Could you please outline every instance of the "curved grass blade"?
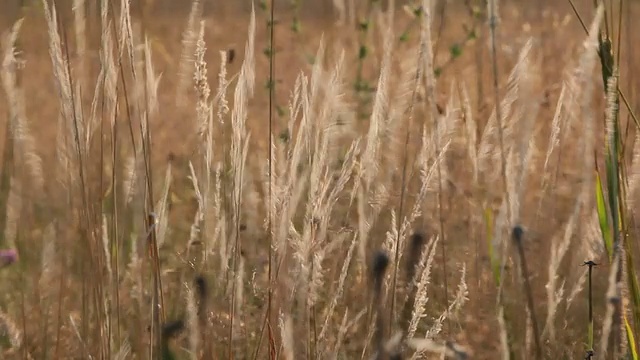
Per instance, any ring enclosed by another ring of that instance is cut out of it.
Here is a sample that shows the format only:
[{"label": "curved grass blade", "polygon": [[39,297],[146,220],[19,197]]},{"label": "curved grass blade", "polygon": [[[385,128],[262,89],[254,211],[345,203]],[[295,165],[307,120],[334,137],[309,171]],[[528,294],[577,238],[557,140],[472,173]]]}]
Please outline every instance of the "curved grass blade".
[{"label": "curved grass blade", "polygon": [[596,172],[596,194],[597,212],[599,220],[601,230],[603,237],[605,248],[610,262],[612,260],[613,250],[613,241],[611,229],[607,211],[601,179],[599,173]]},{"label": "curved grass blade", "polygon": [[638,357],[636,345],[634,336],[633,331],[629,322],[626,316],[627,315],[623,315],[624,323],[628,342],[629,346],[628,352],[629,352],[630,359],[634,360],[638,360]]},{"label": "curved grass blade", "polygon": [[483,215],[485,223],[486,229],[486,236],[488,247],[488,253],[492,271],[496,286],[500,287],[499,286],[501,282],[500,265],[499,259],[497,258],[493,244],[494,222],[493,214],[492,209],[486,208]]}]

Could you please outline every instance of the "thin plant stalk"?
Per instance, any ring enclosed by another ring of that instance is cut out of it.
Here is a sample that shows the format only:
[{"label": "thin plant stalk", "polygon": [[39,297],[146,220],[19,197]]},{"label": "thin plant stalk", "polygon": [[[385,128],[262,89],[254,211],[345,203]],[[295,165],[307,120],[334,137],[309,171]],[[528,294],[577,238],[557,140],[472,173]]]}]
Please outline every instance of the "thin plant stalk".
[{"label": "thin plant stalk", "polygon": [[[274,32],[275,24],[275,1],[271,0],[269,36],[270,47],[269,58],[269,82],[270,80],[269,93],[268,144],[268,187],[269,191],[268,198],[268,214],[267,235],[269,239],[268,264],[268,278],[269,282],[268,291],[267,317],[271,323],[273,317],[273,279],[273,243],[272,224],[273,220],[272,207],[273,196],[272,191],[273,151],[273,122],[275,95],[275,82],[274,78],[275,74],[275,36]],[[269,353],[272,354],[275,352],[275,344],[269,340]],[[273,339],[272,326],[268,326],[268,333],[269,339]]]},{"label": "thin plant stalk", "polygon": [[593,298],[592,277],[592,273],[593,267],[598,265],[596,263],[590,260],[585,262],[582,266],[588,266],[588,322],[589,320],[588,329],[588,351],[593,351],[594,339],[594,331],[593,308]]},{"label": "thin plant stalk", "polygon": [[498,44],[496,35],[498,22],[497,7],[497,0],[488,0],[489,10],[489,23],[491,43],[491,53],[493,77],[495,112],[497,124],[501,161],[500,165],[503,185],[505,195],[507,204],[507,222],[511,222],[511,213],[510,196],[507,187],[507,181],[506,160],[504,140],[504,133],[502,121],[502,113],[500,105],[499,84],[499,74],[497,60],[497,50]]},{"label": "thin plant stalk", "polygon": [[[626,108],[634,122],[636,128],[640,130],[640,122],[637,117],[626,96],[622,91],[619,84],[618,84],[616,89]],[[574,3],[573,0],[567,0],[571,6],[572,10],[578,19],[584,31],[588,34],[588,30],[587,26],[583,20]]]},{"label": "thin plant stalk", "polygon": [[273,358],[277,352],[276,346],[273,340],[274,336],[272,325],[277,323],[273,312],[274,290],[274,283],[277,277],[278,270],[274,272],[273,231],[273,215],[272,211],[273,193],[272,194],[273,186],[273,125],[275,94],[275,81],[273,80],[275,75],[275,35],[274,31],[275,9],[275,1],[271,0],[270,8],[269,21],[269,82],[268,88],[269,92],[268,127],[268,147],[267,151],[268,173],[268,189],[267,200],[268,204],[267,223],[267,234],[269,245],[268,254],[267,275],[268,280],[267,309],[262,324],[256,347],[252,358],[257,359],[260,353],[261,345],[265,330],[267,331],[269,352],[269,359]]},{"label": "thin plant stalk", "polygon": [[[448,316],[449,304],[448,287],[447,276],[446,234],[445,232],[443,211],[442,162],[437,160],[437,177],[438,185],[437,187],[438,197],[437,201],[438,205],[438,217],[439,229],[441,240],[441,258],[443,269],[443,288],[445,303],[445,307],[447,315],[447,328],[450,329],[450,317]],[[427,82],[426,87],[428,89],[430,105],[432,110],[432,120],[435,133],[435,153],[436,159],[439,159],[441,150],[440,145],[440,120],[438,114],[435,96],[435,76],[431,73],[426,73]],[[439,32],[441,31],[444,23],[444,18],[442,18]],[[443,15],[447,5],[443,5]],[[430,26],[429,22],[424,26]],[[427,44],[429,47],[431,44]]]},{"label": "thin plant stalk", "polygon": [[381,360],[385,358],[384,340],[385,328],[383,313],[384,304],[382,300],[382,288],[384,281],[384,276],[389,264],[389,258],[385,252],[380,252],[374,256],[372,268],[373,294],[373,305],[375,309],[376,319],[374,339],[375,349],[375,360]]},{"label": "thin plant stalk", "polygon": [[524,231],[519,225],[513,228],[512,236],[517,248],[521,263],[521,275],[523,279],[524,289],[527,299],[531,323],[533,328],[536,351],[536,358],[541,359],[543,354],[541,345],[540,334],[535,311],[532,288],[531,287],[525,254],[523,240]]},{"label": "thin plant stalk", "polygon": [[[426,55],[426,48],[425,39],[421,38],[420,49],[418,53],[418,63],[416,69],[411,100],[404,114],[408,117],[408,122],[406,128],[403,146],[403,151],[401,181],[400,200],[398,215],[399,213],[399,219],[403,219],[403,214],[405,202],[405,196],[407,179],[410,177],[408,173],[409,159],[409,144],[411,140],[411,130],[414,120],[414,108],[417,101],[419,83],[424,71],[429,71],[429,69],[423,69],[422,64]],[[394,270],[391,288],[391,300],[389,320],[392,324],[395,312],[395,291],[393,291],[396,287],[397,282],[398,264],[400,244],[399,244],[401,233],[402,220],[398,222],[396,230],[396,245]],[[421,16],[425,16],[423,11]]]}]

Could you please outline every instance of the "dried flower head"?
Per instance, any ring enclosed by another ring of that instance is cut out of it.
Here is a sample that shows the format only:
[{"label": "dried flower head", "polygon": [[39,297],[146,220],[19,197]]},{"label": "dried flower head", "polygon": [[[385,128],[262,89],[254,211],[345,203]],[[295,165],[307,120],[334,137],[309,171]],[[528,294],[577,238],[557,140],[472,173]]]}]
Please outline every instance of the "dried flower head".
[{"label": "dried flower head", "polygon": [[17,251],[14,249],[7,249],[3,250],[0,250],[0,268],[2,268],[12,264],[13,263],[17,262],[19,258]]}]

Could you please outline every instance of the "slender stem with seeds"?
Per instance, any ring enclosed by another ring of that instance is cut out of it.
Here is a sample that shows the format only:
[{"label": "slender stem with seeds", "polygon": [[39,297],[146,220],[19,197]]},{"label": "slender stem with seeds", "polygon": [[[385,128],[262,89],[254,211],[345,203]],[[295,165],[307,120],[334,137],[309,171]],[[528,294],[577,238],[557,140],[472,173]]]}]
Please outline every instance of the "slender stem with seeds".
[{"label": "slender stem with seeds", "polygon": [[[269,239],[268,278],[269,283],[268,290],[267,319],[270,324],[273,314],[273,285],[272,281],[273,255],[273,243],[272,224],[273,220],[272,207],[273,196],[272,191],[272,176],[273,166],[272,162],[273,130],[273,118],[275,95],[275,82],[274,78],[275,72],[275,37],[274,32],[275,4],[274,0],[271,0],[270,19],[270,26],[269,33],[271,50],[269,54],[269,77],[271,84],[269,90],[268,145],[268,215],[267,235]],[[270,354],[276,351],[275,350],[273,342],[269,341]],[[269,339],[273,339],[272,329],[269,325],[268,330]]]},{"label": "slender stem with seeds", "polygon": [[588,344],[589,350],[593,351],[594,338],[594,334],[593,332],[594,328],[593,313],[593,304],[592,273],[593,267],[598,265],[592,260],[584,262],[583,266],[588,266],[588,319],[589,323],[588,334]]},{"label": "slender stem with seeds", "polygon": [[[511,226],[511,201],[507,183],[506,159],[504,139],[504,132],[502,124],[502,114],[500,105],[499,86],[499,77],[497,61],[497,40],[496,36],[497,24],[497,9],[496,2],[499,0],[488,0],[489,10],[489,23],[491,42],[491,51],[492,63],[495,113],[498,131],[498,136],[501,161],[500,167],[503,186],[503,190],[505,195],[507,220],[507,225]],[[503,280],[501,275],[498,287],[498,302],[503,303]],[[506,258],[502,262],[500,270],[500,274],[504,274],[506,263]],[[503,256],[507,257],[509,242],[505,242]]]},{"label": "slender stem with seeds", "polygon": [[399,211],[399,220],[396,229],[396,246],[394,258],[394,270],[391,288],[391,301],[389,318],[390,324],[393,324],[396,297],[395,290],[397,282],[400,234],[401,230],[404,207],[406,182],[408,177],[407,171],[408,169],[409,149],[408,149],[411,137],[411,129],[413,125],[414,115],[414,108],[417,98],[419,82],[422,75],[422,71],[427,71],[422,69],[423,58],[426,51],[424,41],[421,41],[420,49],[418,55],[418,63],[415,74],[411,100],[404,114],[408,116],[408,123],[406,129],[403,147],[402,173],[401,178],[401,185]]},{"label": "slender stem with seeds", "polygon": [[491,50],[494,94],[495,110],[498,132],[501,161],[500,165],[504,191],[507,204],[507,221],[511,222],[511,214],[510,197],[507,186],[506,156],[505,152],[504,135],[502,120],[502,113],[500,105],[499,84],[499,76],[497,60],[497,39],[496,35],[498,18],[496,12],[496,0],[489,0],[490,12],[489,22],[491,41]]},{"label": "slender stem with seeds", "polygon": [[280,265],[279,263],[274,272],[273,263],[274,259],[273,244],[273,222],[272,203],[273,199],[272,186],[272,180],[273,165],[272,161],[273,151],[273,120],[275,96],[275,81],[273,81],[275,70],[275,51],[274,47],[275,41],[274,27],[275,9],[275,5],[274,0],[271,0],[271,4],[269,22],[269,37],[270,41],[269,62],[269,95],[268,132],[268,147],[267,151],[268,161],[268,193],[267,236],[269,241],[268,258],[268,284],[267,307],[262,323],[256,347],[253,356],[253,360],[258,359],[265,330],[268,332],[268,336],[269,358],[271,359],[276,352],[275,343],[272,341],[274,337],[271,324],[273,316],[273,301],[274,291],[273,286],[278,277]]},{"label": "slender stem with seeds", "polygon": [[[439,159],[441,150],[440,143],[440,123],[435,103],[431,103],[430,105],[432,109],[432,119],[435,131],[435,157],[437,164],[437,175],[438,185],[437,189],[438,193],[438,215],[439,229],[441,240],[441,258],[443,269],[443,288],[445,303],[445,309],[447,324],[447,329],[450,330],[450,319],[448,315],[449,307],[447,272],[446,239],[444,223],[443,203],[442,172],[442,163]],[[442,19],[441,27],[445,19]],[[433,76],[431,73],[427,76]],[[433,97],[431,100],[436,101]]]},{"label": "slender stem with seeds", "polygon": [[438,28],[435,42],[434,47],[433,60],[435,63],[440,47],[439,45],[442,38],[443,31],[446,25],[446,12],[448,1],[442,1],[437,4],[441,5],[440,11],[438,15],[439,15],[440,21]]},{"label": "slender stem with seeds", "polygon": [[[635,124],[638,129],[640,129],[640,121],[637,117],[625,95],[620,88],[619,82],[616,87],[618,93]],[[588,34],[588,29],[572,0],[567,0],[571,6],[572,10],[578,19],[584,31]],[[607,69],[610,71],[613,69]]]}]

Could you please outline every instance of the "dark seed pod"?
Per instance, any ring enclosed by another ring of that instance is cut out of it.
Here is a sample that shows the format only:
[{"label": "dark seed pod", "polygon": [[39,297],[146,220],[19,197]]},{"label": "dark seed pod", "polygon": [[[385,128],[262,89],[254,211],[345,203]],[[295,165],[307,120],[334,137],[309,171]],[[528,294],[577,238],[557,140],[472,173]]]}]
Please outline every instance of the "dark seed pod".
[{"label": "dark seed pod", "polygon": [[232,48],[227,51],[227,63],[229,64],[233,63],[233,62],[235,58],[235,50]]},{"label": "dark seed pod", "polygon": [[384,335],[385,327],[384,320],[382,313],[384,306],[382,299],[382,288],[384,275],[389,264],[389,256],[383,251],[378,251],[373,258],[371,272],[373,283],[373,305],[377,316],[376,320],[374,340],[377,350],[377,354],[376,359],[381,359],[385,356],[384,345]]},{"label": "dark seed pod", "polygon": [[204,302],[207,299],[208,295],[208,289],[207,284],[205,278],[201,275],[197,275],[194,280],[196,291],[197,296],[200,302]]},{"label": "dark seed pod", "polygon": [[411,237],[407,256],[406,269],[408,278],[407,281],[412,281],[415,273],[415,268],[419,261],[422,251],[423,246],[425,242],[425,236],[420,232],[415,232]]},{"label": "dark seed pod", "polygon": [[175,337],[182,331],[184,330],[185,325],[183,320],[174,320],[176,321],[169,322],[165,324],[162,330],[162,337],[165,341]]},{"label": "dark seed pod", "polygon": [[517,225],[513,228],[512,233],[512,239],[517,243],[522,243],[522,242],[524,235],[524,229],[519,225]]},{"label": "dark seed pod", "polygon": [[382,251],[378,251],[374,256],[372,268],[372,277],[376,282],[381,281],[388,266],[389,262],[389,258],[386,253]]}]

